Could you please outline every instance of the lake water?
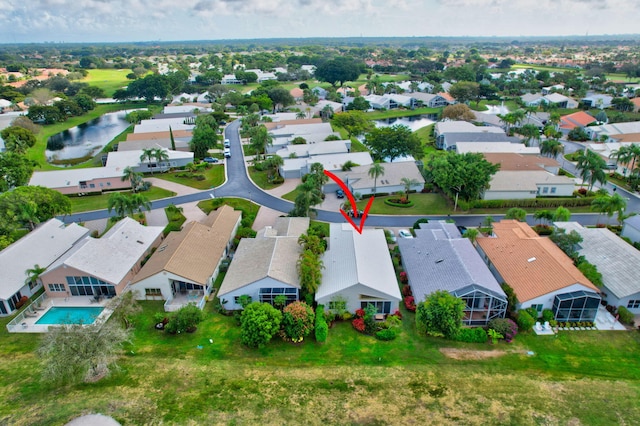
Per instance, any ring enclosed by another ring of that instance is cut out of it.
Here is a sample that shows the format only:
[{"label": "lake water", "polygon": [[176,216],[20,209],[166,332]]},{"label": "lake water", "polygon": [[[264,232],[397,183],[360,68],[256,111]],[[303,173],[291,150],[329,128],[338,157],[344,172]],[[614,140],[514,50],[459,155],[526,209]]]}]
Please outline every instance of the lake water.
[{"label": "lake water", "polygon": [[404,117],[397,118],[393,118],[382,120],[374,120],[376,127],[387,127],[395,125],[404,125],[408,127],[413,131],[415,131],[419,129],[435,123],[436,117],[432,117],[423,115],[416,116]]},{"label": "lake water", "polygon": [[64,131],[55,135],[51,136],[47,142],[47,149],[45,153],[48,161],[57,160],[66,160],[82,158],[88,155],[95,155],[109,142],[128,127],[129,123],[125,119],[126,113],[123,111],[106,114],[88,122]]}]

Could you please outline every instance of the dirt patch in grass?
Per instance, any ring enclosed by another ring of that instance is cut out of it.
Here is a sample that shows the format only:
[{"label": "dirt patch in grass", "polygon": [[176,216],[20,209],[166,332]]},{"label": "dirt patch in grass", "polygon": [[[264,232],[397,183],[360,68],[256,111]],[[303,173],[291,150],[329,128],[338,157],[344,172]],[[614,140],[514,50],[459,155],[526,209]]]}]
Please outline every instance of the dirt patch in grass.
[{"label": "dirt patch in grass", "polygon": [[447,357],[452,359],[461,360],[478,360],[494,358],[502,356],[507,354],[507,352],[502,350],[482,351],[474,350],[470,350],[455,348],[439,348],[440,352]]}]

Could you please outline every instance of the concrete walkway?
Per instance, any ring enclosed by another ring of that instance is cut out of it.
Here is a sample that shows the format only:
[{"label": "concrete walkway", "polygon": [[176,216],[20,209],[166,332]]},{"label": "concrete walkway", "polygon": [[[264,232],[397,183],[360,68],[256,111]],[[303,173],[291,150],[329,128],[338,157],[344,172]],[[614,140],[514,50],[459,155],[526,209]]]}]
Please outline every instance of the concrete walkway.
[{"label": "concrete walkway", "polygon": [[284,195],[294,190],[297,186],[301,184],[301,178],[292,178],[290,179],[285,179],[284,183],[281,185],[272,189],[264,191],[272,195],[280,198]]},{"label": "concrete walkway", "polygon": [[[184,185],[157,178],[150,177],[145,179],[154,186],[177,193],[176,196],[195,194],[203,191]],[[193,221],[200,222],[207,217],[205,213],[197,207],[198,201],[178,205],[183,209],[183,214],[186,218],[186,223]],[[166,226],[169,222],[163,209],[156,209],[145,213],[148,225],[159,226]]]}]

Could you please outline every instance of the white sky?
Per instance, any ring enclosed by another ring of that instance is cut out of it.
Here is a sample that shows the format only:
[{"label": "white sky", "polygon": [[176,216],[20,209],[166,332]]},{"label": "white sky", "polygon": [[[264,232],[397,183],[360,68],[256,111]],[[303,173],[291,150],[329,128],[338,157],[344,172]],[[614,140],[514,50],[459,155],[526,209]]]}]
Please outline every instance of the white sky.
[{"label": "white sky", "polygon": [[0,43],[49,42],[92,42],[198,40],[265,38],[384,36],[511,36],[627,34],[639,32],[640,0],[0,0]]}]

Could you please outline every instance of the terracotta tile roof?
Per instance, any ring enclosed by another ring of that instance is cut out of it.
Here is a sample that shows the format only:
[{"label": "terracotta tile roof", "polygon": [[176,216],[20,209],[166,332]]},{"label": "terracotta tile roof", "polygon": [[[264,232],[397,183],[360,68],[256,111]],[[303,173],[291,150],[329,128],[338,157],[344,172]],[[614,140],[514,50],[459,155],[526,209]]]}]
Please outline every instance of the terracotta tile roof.
[{"label": "terracotta tile roof", "polygon": [[587,113],[583,111],[579,111],[574,113],[567,115],[561,117],[560,127],[564,129],[572,129],[576,127],[584,127],[592,123],[597,121],[594,117]]},{"label": "terracotta tile roof", "polygon": [[615,140],[620,143],[640,143],[640,133],[628,133],[624,134],[615,134],[609,135],[610,138]]},{"label": "terracotta tile roof", "polygon": [[478,238],[477,242],[506,283],[512,287],[520,303],[557,291],[575,284],[580,284],[594,292],[600,292],[574,265],[571,259],[563,252],[547,237],[540,237],[528,224],[512,220],[504,220],[493,224],[494,232],[497,237]]},{"label": "terracotta tile roof", "polygon": [[295,98],[302,98],[304,93],[302,89],[298,88],[294,88],[290,90],[290,94]]},{"label": "terracotta tile roof", "polygon": [[491,163],[496,164],[500,164],[500,171],[543,170],[545,166],[550,167],[558,167],[559,163],[554,159],[547,157],[532,155],[523,155],[515,153],[483,153],[485,159]]},{"label": "terracotta tile roof", "polygon": [[443,92],[439,92],[438,95],[439,95],[445,99],[449,102],[455,102],[455,100],[449,93]]},{"label": "terracotta tile roof", "polygon": [[171,232],[149,260],[134,278],[133,283],[143,280],[163,271],[167,271],[182,277],[191,282],[202,285],[208,285],[207,281],[212,275],[224,253],[228,243],[233,237],[233,231],[237,222],[241,218],[241,213],[228,206],[224,206],[209,214],[204,223],[191,222],[178,232]]}]

